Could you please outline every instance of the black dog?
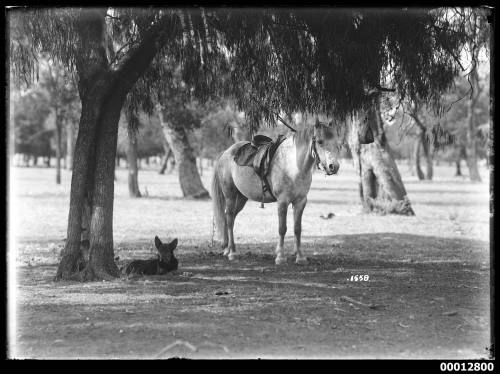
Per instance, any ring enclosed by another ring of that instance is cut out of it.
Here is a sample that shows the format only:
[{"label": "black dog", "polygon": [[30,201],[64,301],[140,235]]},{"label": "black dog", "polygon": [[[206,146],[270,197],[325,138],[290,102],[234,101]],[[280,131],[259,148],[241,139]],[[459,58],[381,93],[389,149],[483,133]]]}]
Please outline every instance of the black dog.
[{"label": "black dog", "polygon": [[157,236],[155,238],[155,245],[159,253],[157,258],[145,260],[135,260],[128,264],[124,269],[126,275],[134,274],[135,275],[161,275],[178,269],[178,261],[175,257],[173,252],[178,243],[177,238],[168,244],[163,244]]}]

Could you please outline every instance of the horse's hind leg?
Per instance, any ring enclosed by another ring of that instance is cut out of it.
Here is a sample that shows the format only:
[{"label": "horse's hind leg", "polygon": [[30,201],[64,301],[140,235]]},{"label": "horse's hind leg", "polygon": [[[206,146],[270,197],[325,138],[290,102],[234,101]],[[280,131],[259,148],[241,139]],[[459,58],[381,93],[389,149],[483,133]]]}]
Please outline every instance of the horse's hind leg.
[{"label": "horse's hind leg", "polygon": [[233,196],[226,198],[226,216],[228,239],[228,248],[224,252],[225,255],[228,255],[229,260],[233,260],[236,259],[236,254],[233,231],[234,227],[234,223],[236,215],[242,210],[247,200],[248,199],[239,192],[239,191]]}]

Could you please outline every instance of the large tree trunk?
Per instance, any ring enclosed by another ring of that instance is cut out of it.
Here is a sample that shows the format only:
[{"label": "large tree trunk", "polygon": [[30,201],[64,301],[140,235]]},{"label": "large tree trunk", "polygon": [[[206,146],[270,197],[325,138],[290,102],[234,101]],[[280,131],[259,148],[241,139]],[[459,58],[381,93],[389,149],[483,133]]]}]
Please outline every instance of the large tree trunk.
[{"label": "large tree trunk", "polygon": [[[355,167],[358,171],[360,176],[359,188],[361,201],[365,211],[385,214],[389,213],[407,215],[414,215],[413,211],[399,172],[386,139],[381,116],[379,99],[375,99],[373,104],[366,110],[360,113],[357,118],[351,121],[351,129],[349,137],[349,143]],[[360,128],[366,119],[374,133],[375,141],[370,144],[359,144]]]},{"label": "large tree trunk", "polygon": [[74,126],[72,122],[68,121],[66,124],[66,133],[67,137],[66,142],[67,142],[66,161],[66,169],[68,170],[72,170],[73,166],[74,143]]},{"label": "large tree trunk", "polygon": [[90,252],[89,263],[86,269],[86,278],[91,279],[108,279],[119,276],[119,271],[114,261],[113,238],[113,214],[115,161],[118,132],[118,124],[121,110],[125,99],[125,94],[117,92],[106,103],[106,113],[102,115],[102,121],[97,129],[95,169],[92,197],[92,205],[90,239]]},{"label": "large tree trunk", "polygon": [[159,116],[163,132],[168,143],[173,152],[178,167],[178,171],[180,186],[184,197],[200,199],[208,198],[209,194],[203,185],[197,168],[196,161],[193,151],[189,143],[185,129],[180,126],[176,126],[169,121],[165,121],[163,115],[160,111]]},{"label": "large tree trunk", "polygon": [[141,195],[138,184],[138,175],[137,152],[137,135],[135,131],[128,130],[128,146],[127,150],[128,170],[128,181],[129,197],[141,197]]},{"label": "large tree trunk", "polygon": [[[114,261],[113,240],[113,221],[114,175],[119,117],[126,95],[139,77],[148,66],[165,41],[159,37],[166,26],[161,22],[150,29],[139,46],[133,48],[121,65],[115,70],[111,72],[104,45],[106,8],[82,9],[79,18],[75,25],[80,38],[85,41],[80,52],[77,56],[76,66],[79,77],[79,90],[82,103],[82,109],[74,156],[66,246],[62,251],[62,256],[55,279],[76,279],[80,280],[109,279],[119,276],[119,271]],[[86,199],[90,206],[89,259],[84,270],[79,273],[79,267],[82,256],[81,246],[83,217],[85,213]]]}]

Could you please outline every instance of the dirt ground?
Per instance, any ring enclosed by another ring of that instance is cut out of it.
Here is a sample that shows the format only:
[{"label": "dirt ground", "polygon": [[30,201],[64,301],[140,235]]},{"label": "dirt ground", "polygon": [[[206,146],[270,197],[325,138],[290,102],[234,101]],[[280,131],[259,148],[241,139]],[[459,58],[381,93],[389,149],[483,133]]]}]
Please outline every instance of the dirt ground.
[{"label": "dirt ground", "polygon": [[[286,247],[289,263],[279,266],[273,265],[278,225],[275,205],[269,204],[262,210],[257,202],[249,202],[236,220],[235,234],[239,260],[233,263],[223,257],[217,241],[212,244],[211,202],[182,200],[175,175],[159,176],[155,170],[141,170],[138,181],[145,198],[131,199],[127,196],[126,169],[117,170],[114,229],[115,253],[120,262],[133,258],[150,258],[154,252],[154,235],[164,240],[178,237],[179,270],[176,274],[93,283],[53,282],[60,251],[64,244],[69,199],[70,173],[63,171],[63,185],[55,186],[55,169],[33,168],[11,168],[10,220],[12,244],[9,252],[10,276],[16,271],[15,294],[8,295],[11,309],[9,349],[11,358],[157,358],[180,357],[212,358],[488,358],[490,338],[489,192],[488,171],[483,167],[484,182],[475,184],[453,176],[454,169],[446,165],[436,166],[434,182],[420,181],[408,174],[406,164],[400,167],[416,217],[366,215],[360,213],[356,177],[348,160],[342,162],[340,175],[326,178],[316,173],[303,219],[303,245],[310,264],[301,267],[294,264],[292,218],[289,213]],[[368,275],[369,281],[350,281],[352,275]],[[211,178],[209,170],[204,170],[203,179],[207,187]],[[329,213],[335,213],[331,219],[322,219]]]}]

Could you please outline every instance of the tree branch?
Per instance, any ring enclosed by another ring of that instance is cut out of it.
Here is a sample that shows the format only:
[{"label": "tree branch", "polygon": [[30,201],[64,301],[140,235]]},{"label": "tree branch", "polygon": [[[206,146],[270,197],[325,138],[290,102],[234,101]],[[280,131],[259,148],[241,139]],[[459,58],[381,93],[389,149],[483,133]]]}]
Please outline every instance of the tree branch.
[{"label": "tree branch", "polygon": [[129,50],[128,55],[117,67],[115,72],[116,76],[116,80],[123,89],[127,91],[134,85],[137,80],[148,67],[160,49],[164,46],[168,39],[166,37],[168,32],[171,39],[175,38],[175,35],[171,35],[176,32],[175,21],[170,15],[166,14],[152,26],[147,31],[144,35],[141,42],[136,47]]}]

